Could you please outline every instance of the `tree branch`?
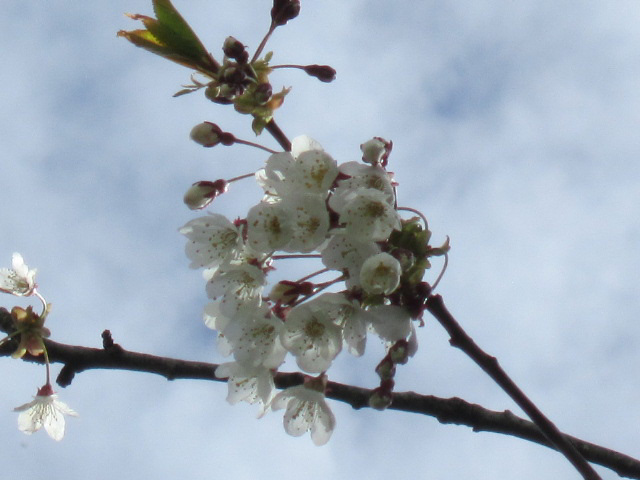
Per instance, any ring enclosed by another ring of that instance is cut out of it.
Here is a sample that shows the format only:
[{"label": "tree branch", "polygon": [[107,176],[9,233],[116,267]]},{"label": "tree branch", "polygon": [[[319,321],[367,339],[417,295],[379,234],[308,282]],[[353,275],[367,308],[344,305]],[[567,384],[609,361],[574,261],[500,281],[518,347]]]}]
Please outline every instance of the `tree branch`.
[{"label": "tree branch", "polygon": [[284,133],[276,123],[274,119],[272,119],[266,124],[265,129],[267,130],[286,152],[290,152],[292,148],[291,143]]},{"label": "tree branch", "polygon": [[[57,379],[59,386],[66,387],[71,383],[76,373],[94,369],[111,369],[135,371],[160,375],[170,380],[181,379],[194,379],[223,382],[227,381],[215,377],[216,364],[175,359],[127,351],[113,341],[109,332],[105,331],[103,335],[103,349],[67,345],[47,340],[46,345],[50,361],[64,365]],[[516,416],[508,410],[501,412],[491,410],[455,397],[446,399],[412,392],[400,392],[395,394],[390,409],[435,417],[440,423],[470,426],[475,432],[485,431],[514,436],[557,450],[553,443],[548,440],[534,423]],[[560,434],[574,445],[578,452],[590,462],[601,465],[612,470],[622,477],[640,479],[640,461],[623,454],[565,434]],[[356,409],[367,408],[372,390],[328,381],[326,397],[346,403]],[[300,373],[278,373],[275,377],[276,386],[280,389],[302,384],[304,376]],[[17,344],[14,340],[0,346],[0,356],[9,356]],[[0,307],[0,328],[5,329],[8,312]],[[44,358],[25,355],[24,360],[43,364]]]},{"label": "tree branch", "polygon": [[426,304],[427,309],[449,333],[451,345],[461,350],[466,354],[502,388],[539,428],[556,449],[564,455],[581,474],[585,480],[602,480],[597,473],[586,461],[570,440],[556,427],[524,393],[500,366],[496,358],[483,351],[463,329],[447,309],[441,295],[429,295]]}]

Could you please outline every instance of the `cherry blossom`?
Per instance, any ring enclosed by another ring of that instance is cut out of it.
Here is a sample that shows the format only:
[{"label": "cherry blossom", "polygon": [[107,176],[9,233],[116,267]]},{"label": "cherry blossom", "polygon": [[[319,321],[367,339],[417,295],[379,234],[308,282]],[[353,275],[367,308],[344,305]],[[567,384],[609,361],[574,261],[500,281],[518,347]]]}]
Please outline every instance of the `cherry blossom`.
[{"label": "cherry blossom", "polygon": [[257,173],[257,179],[267,194],[283,197],[303,191],[307,193],[326,195],[338,174],[337,164],[333,158],[324,151],[319,143],[309,137],[303,135],[292,139],[292,151],[274,154],[267,160],[264,170]]},{"label": "cherry blossom", "polygon": [[292,436],[300,436],[310,430],[313,443],[319,446],[326,444],[330,438],[336,425],[335,417],[326,402],[323,393],[302,385],[285,389],[274,397],[270,406],[273,411],[286,408],[283,422],[285,431]]},{"label": "cherry blossom", "polygon": [[279,334],[284,325],[282,321],[272,315],[269,309],[264,307],[255,309],[244,309],[230,321],[228,325],[222,332],[226,342],[231,345],[235,360],[240,364],[253,367],[263,366],[267,368],[276,368],[281,365],[287,352],[280,343]]},{"label": "cherry blossom", "polygon": [[266,282],[265,276],[261,269],[251,264],[244,263],[240,264],[230,264],[224,265],[214,272],[207,284],[206,290],[209,297],[214,300],[220,298],[220,310],[224,315],[232,316],[244,305],[251,305],[258,306],[261,302],[261,295],[263,287]]},{"label": "cherry blossom", "polygon": [[251,247],[259,252],[268,253],[282,249],[290,241],[293,231],[293,213],[289,207],[285,204],[265,202],[261,202],[250,209],[247,216],[248,238],[248,242]]},{"label": "cherry blossom", "polygon": [[401,230],[400,216],[393,206],[388,203],[386,195],[378,189],[359,189],[349,195],[340,214],[340,222],[344,224],[346,233],[362,240],[382,241],[387,239],[393,230]]},{"label": "cherry blossom", "polygon": [[185,224],[179,231],[189,239],[185,249],[187,257],[191,260],[190,268],[215,267],[240,256],[243,248],[242,237],[237,227],[223,215],[212,213],[206,216],[194,219]]},{"label": "cherry blossom", "polygon": [[399,284],[402,271],[399,261],[391,255],[385,252],[370,257],[363,263],[360,275],[360,279],[362,287],[367,293],[375,295],[377,294],[388,295],[395,291]]},{"label": "cherry blossom", "polygon": [[322,252],[322,263],[328,268],[344,272],[347,274],[346,284],[349,289],[360,285],[360,274],[362,266],[366,259],[380,252],[380,247],[375,243],[369,239],[363,240],[357,237],[348,235],[344,230],[335,232]]},{"label": "cherry blossom", "polygon": [[57,399],[57,395],[53,393],[52,386],[48,384],[39,389],[33,401],[15,408],[14,411],[19,412],[18,421],[18,425],[20,430],[27,434],[31,434],[39,430],[44,427],[49,436],[56,441],[60,441],[64,437],[65,429],[65,415],[72,416],[77,416],[77,413],[62,402]]},{"label": "cherry blossom", "polygon": [[326,371],[330,366],[333,360],[340,352],[342,348],[342,332],[340,327],[329,317],[328,313],[319,308],[314,308],[314,304],[318,300],[312,301],[295,306],[288,314],[284,328],[281,332],[281,340],[284,347],[296,357],[296,362],[301,369],[310,373],[318,373]]},{"label": "cherry blossom", "polygon": [[37,285],[35,282],[36,269],[30,269],[24,262],[22,255],[18,253],[14,253],[12,257],[12,268],[8,269],[4,268],[0,270],[0,291],[18,296],[29,296],[35,293]]},{"label": "cherry blossom", "polygon": [[252,404],[259,403],[263,404],[263,410],[270,403],[275,387],[271,370],[263,367],[251,367],[234,362],[230,362],[219,365],[215,372],[216,377],[221,378],[228,378],[228,390],[227,401],[231,404],[235,404],[242,401]]}]

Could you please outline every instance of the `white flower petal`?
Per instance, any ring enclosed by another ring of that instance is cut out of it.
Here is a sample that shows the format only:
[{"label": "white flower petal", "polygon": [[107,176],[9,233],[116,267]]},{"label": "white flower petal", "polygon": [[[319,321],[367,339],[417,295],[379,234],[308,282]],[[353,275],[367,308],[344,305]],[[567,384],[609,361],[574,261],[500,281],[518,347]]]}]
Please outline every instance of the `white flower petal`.
[{"label": "white flower petal", "polygon": [[14,411],[21,412],[18,418],[18,426],[20,430],[27,434],[31,434],[39,430],[44,426],[45,430],[52,439],[59,441],[63,438],[65,429],[65,415],[74,416],[78,414],[70,408],[64,403],[58,400],[55,394],[49,395],[36,395],[33,401],[15,408]]}]

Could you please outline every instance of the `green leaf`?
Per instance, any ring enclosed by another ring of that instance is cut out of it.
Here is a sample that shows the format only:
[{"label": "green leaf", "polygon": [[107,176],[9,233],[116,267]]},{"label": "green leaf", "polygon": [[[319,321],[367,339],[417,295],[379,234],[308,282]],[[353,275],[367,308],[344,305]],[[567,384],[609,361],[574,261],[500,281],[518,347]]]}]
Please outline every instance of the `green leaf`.
[{"label": "green leaf", "polygon": [[135,45],[182,65],[198,70],[210,76],[215,75],[219,67],[216,61],[207,51],[202,43],[188,24],[173,6],[169,0],[153,0],[153,6],[157,19],[142,15],[128,15],[133,19],[142,21],[147,30],[122,31],[118,32],[118,36],[123,36]]}]

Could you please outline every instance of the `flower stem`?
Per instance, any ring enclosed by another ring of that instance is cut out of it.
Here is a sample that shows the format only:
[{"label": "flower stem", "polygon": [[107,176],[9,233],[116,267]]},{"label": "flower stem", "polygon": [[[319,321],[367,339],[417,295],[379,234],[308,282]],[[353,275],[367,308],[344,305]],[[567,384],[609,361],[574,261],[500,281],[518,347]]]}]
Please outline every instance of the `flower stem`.
[{"label": "flower stem", "polygon": [[238,139],[236,138],[234,143],[238,144],[242,144],[255,147],[263,150],[273,154],[278,153],[278,152],[269,148],[256,143],[244,140]]},{"label": "flower stem", "polygon": [[259,57],[263,50],[266,45],[267,42],[277,26],[273,23],[272,23],[267,33],[256,50],[250,62],[249,63],[251,64],[255,62]]},{"label": "flower stem", "polygon": [[428,230],[429,228],[428,222],[426,217],[423,213],[416,209],[408,207],[398,207],[397,210],[400,211],[408,211],[414,213],[419,216],[422,220],[423,221],[425,230]]},{"label": "flower stem", "polygon": [[43,351],[43,355],[45,360],[46,378],[46,385],[50,385],[50,362],[46,346],[43,341],[42,343]]},{"label": "flower stem", "polygon": [[42,295],[36,290],[34,290],[33,294],[38,297],[38,298],[41,302],[43,306],[43,310],[40,316],[45,319],[47,312],[48,314],[48,307],[46,301]]},{"label": "flower stem", "polygon": [[444,263],[442,268],[437,278],[431,287],[431,292],[433,292],[443,277],[448,265],[448,255],[446,252],[444,255]]}]

